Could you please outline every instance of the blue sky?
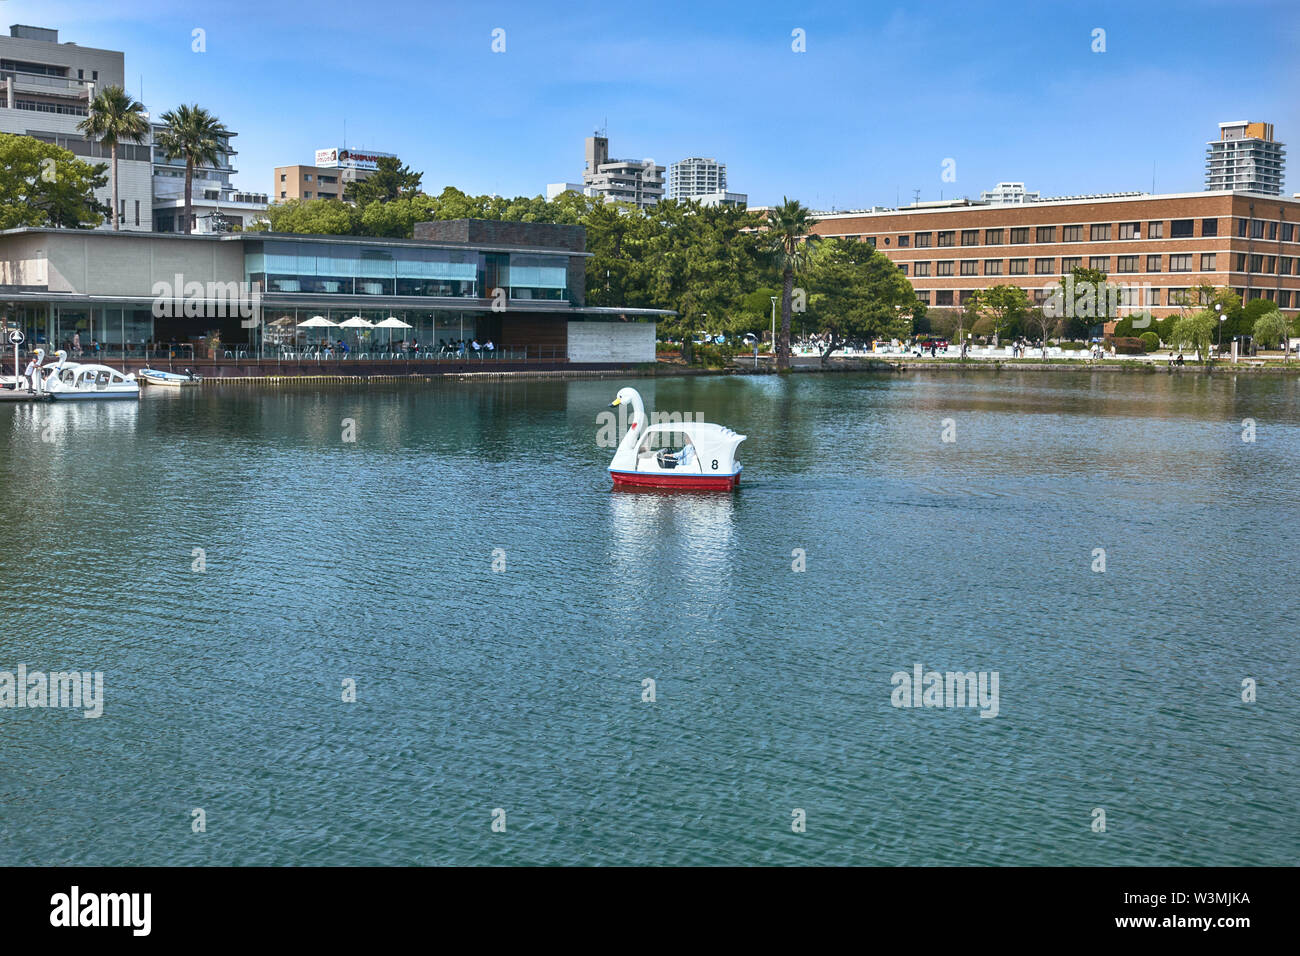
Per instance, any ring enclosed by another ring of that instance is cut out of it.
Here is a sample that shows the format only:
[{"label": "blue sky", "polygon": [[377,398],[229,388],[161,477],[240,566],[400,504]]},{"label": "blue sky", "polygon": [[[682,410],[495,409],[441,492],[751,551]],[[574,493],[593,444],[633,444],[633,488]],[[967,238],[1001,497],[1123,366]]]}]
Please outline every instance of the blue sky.
[{"label": "blue sky", "polygon": [[[1184,0],[1178,3],[974,2],[621,2],[447,3],[440,0],[213,0],[0,0],[2,20],[58,28],[61,40],[125,51],[128,87],[155,115],[183,101],[206,105],[239,134],[238,187],[270,192],[274,165],[311,161],[317,147],[347,145],[395,152],[423,173],[426,190],[453,185],[472,193],[540,195],[548,182],[581,179],[583,138],[604,124],[614,156],[672,160],[703,154],[728,163],[729,186],[763,205],[789,195],[817,208],[856,208],[957,195],[975,195],[1000,180],[1018,180],[1047,196],[1153,188],[1165,192],[1201,190],[1205,145],[1223,120],[1271,121],[1295,164],[1300,146],[1300,5],[1293,0]],[[191,51],[193,29],[206,30],[206,53]],[[494,28],[505,29],[506,52],[491,51]],[[806,53],[791,51],[794,29],[806,31]],[[1095,28],[1105,29],[1105,52],[1092,52]],[[942,180],[944,160],[955,160],[956,182]],[[1287,192],[1300,191],[1300,177],[1291,170]]]}]

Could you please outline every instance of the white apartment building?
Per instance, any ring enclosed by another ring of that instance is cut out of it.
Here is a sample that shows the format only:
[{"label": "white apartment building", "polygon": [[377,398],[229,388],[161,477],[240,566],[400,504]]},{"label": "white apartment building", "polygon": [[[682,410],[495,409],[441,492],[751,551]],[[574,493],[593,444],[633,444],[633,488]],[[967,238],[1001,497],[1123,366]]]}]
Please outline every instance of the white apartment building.
[{"label": "white apartment building", "polygon": [[674,200],[697,199],[702,196],[727,192],[727,166],[711,158],[692,157],[672,163],[669,168],[669,183],[668,192],[669,198]]},{"label": "white apartment building", "polygon": [[[236,171],[233,158],[238,154],[230,140],[238,134],[232,132],[223,142],[223,153],[215,166],[197,166],[192,178],[191,232],[195,234],[213,234],[242,230],[266,219],[268,197],[264,194],[238,192],[231,180]],[[161,147],[153,145],[153,194],[152,213],[155,232],[184,232],[184,199],[185,163],[183,159],[168,159]],[[162,124],[153,123],[152,132],[155,143],[163,128]]]},{"label": "white apartment building", "polygon": [[603,197],[607,201],[618,201],[632,203],[642,208],[652,206],[663,199],[666,167],[655,164],[653,159],[634,160],[609,158],[608,138],[603,136],[586,137],[585,160],[583,175],[583,190],[587,195]]},{"label": "white apartment building", "polygon": [[[8,36],[0,36],[0,132],[25,135],[62,147],[87,162],[110,162],[109,150],[85,138],[76,127],[89,114],[88,106],[96,91],[110,85],[124,86],[124,55],[120,52],[80,46],[72,42],[59,43],[57,30],[13,24]],[[118,148],[119,213],[121,230],[149,231],[153,228],[152,203],[153,166],[148,141],[141,145],[121,144]],[[111,179],[95,195],[107,206],[111,201]],[[108,220],[98,228],[112,229]]]},{"label": "white apartment building", "polygon": [[1219,124],[1220,140],[1207,142],[1205,191],[1230,191],[1237,190],[1281,196],[1284,176],[1284,144],[1274,141],[1273,123],[1235,121]]},{"label": "white apartment building", "polygon": [[1023,182],[1000,182],[990,191],[981,192],[981,201],[994,205],[1020,204],[1040,201],[1040,192],[1027,192]]}]

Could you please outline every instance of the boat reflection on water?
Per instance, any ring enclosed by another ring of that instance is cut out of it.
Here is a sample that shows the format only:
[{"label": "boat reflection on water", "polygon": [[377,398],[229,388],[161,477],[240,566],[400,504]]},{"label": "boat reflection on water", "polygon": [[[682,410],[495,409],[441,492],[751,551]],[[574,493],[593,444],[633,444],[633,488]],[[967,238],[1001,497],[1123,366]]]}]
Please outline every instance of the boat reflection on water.
[{"label": "boat reflection on water", "polygon": [[619,570],[619,587],[627,586],[629,607],[644,604],[645,588],[668,576],[678,585],[701,589],[702,594],[713,593],[735,570],[737,542],[736,517],[740,499],[735,495],[631,488],[611,492],[608,497],[611,520],[610,564]]},{"label": "boat reflection on water", "polygon": [[35,441],[39,444],[61,443],[65,439],[75,441],[79,432],[90,431],[101,433],[116,431],[128,431],[134,433],[139,420],[139,405],[137,401],[75,401],[71,402],[49,402],[15,405],[10,425],[10,433],[20,441]]}]

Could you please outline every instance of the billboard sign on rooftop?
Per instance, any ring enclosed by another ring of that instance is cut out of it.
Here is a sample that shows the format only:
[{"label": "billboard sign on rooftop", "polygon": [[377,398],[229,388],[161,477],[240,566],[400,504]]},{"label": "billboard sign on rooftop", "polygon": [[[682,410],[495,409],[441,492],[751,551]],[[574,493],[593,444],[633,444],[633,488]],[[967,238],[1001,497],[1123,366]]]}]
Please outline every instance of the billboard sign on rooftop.
[{"label": "billboard sign on rooftop", "polygon": [[341,148],[316,149],[315,156],[315,166],[322,167],[351,168],[361,170],[377,170],[377,162],[382,157],[393,157],[394,154],[376,151],[365,151]]}]

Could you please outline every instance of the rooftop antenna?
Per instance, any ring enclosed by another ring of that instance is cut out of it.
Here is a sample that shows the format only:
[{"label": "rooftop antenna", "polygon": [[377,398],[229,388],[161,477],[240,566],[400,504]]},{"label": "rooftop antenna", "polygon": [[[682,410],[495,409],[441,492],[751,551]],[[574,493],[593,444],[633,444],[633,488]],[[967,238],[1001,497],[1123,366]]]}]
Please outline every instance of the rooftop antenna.
[{"label": "rooftop antenna", "polygon": [[920,201],[921,188],[917,187],[913,187],[913,205],[918,204]]}]

